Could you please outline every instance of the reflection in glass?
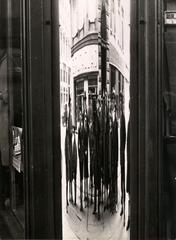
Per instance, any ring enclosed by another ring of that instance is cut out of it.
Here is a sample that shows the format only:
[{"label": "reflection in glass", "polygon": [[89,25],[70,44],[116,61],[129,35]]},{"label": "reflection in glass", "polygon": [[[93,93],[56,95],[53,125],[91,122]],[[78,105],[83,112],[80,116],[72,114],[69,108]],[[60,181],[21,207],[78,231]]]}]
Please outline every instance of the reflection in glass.
[{"label": "reflection in glass", "polygon": [[[129,209],[129,151],[129,130],[128,132],[129,113],[129,4],[122,0],[120,5],[116,0],[103,1],[105,0],[92,0],[90,8],[90,1],[86,0],[83,1],[75,0],[70,1],[60,0],[60,46],[61,50],[60,63],[61,104],[62,114],[62,125],[61,129],[62,147],[62,172],[63,210],[63,239],[128,239],[129,235],[130,218]],[[124,27],[123,31],[114,27],[119,25]],[[126,38],[121,36],[122,32],[126,34]],[[66,79],[69,72],[70,80]],[[116,10],[111,11],[112,7]],[[120,23],[116,23],[117,19]],[[112,23],[109,28],[110,21]]]},{"label": "reflection in glass", "polygon": [[11,162],[12,165],[11,170],[11,182],[12,180],[11,193],[12,193],[11,200],[12,209],[24,228],[24,205],[23,182],[24,177],[23,150],[23,138],[22,99],[22,38],[21,40],[22,32],[22,19],[21,4],[21,0],[16,1],[9,1],[9,19],[8,34],[9,38],[8,45],[8,60],[9,98],[9,113],[10,130],[11,136],[10,138],[12,142],[11,148],[10,146],[12,159]]},{"label": "reflection in glass", "polygon": [[3,209],[11,207],[24,228],[24,207],[23,184],[23,179],[22,136],[22,84],[22,48],[21,39],[22,33],[21,4],[20,0],[12,1],[14,0],[2,1],[0,3],[0,27],[1,31],[0,36],[0,133],[0,193],[2,197],[1,202]]},{"label": "reflection in glass", "polygon": [[6,10],[6,1],[1,1],[0,4],[0,30],[1,28],[0,35],[0,134],[0,187],[0,192],[1,196],[0,203],[0,207],[2,210],[5,206],[5,204],[9,201],[10,195],[10,181],[9,156],[9,152],[8,123],[8,93],[7,72],[7,56],[6,29],[7,25]]}]

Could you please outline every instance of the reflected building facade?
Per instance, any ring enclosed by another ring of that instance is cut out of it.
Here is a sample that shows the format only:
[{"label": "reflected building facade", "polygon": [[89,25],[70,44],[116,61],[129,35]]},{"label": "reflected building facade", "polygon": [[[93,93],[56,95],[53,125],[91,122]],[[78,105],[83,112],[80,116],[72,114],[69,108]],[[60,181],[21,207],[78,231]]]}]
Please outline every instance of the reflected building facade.
[{"label": "reflected building facade", "polygon": [[[84,91],[86,93],[87,99],[87,105],[92,95],[101,94],[103,90],[109,94],[114,93],[118,96],[120,92],[125,92],[125,89],[129,89],[129,33],[129,2],[125,0],[95,0],[91,1],[71,0],[71,29],[72,43],[71,54],[72,58],[73,80],[74,98],[75,102],[74,106],[76,115],[77,117],[82,107]],[[127,97],[129,94],[127,91]],[[128,86],[125,88],[124,85]]]},{"label": "reflected building facade", "polygon": [[60,87],[60,91],[61,107],[61,111],[63,111],[64,107],[65,104],[68,103],[69,96],[70,92],[71,74],[71,24],[70,5],[70,0],[62,0],[58,2],[60,3],[59,13],[60,33]]}]

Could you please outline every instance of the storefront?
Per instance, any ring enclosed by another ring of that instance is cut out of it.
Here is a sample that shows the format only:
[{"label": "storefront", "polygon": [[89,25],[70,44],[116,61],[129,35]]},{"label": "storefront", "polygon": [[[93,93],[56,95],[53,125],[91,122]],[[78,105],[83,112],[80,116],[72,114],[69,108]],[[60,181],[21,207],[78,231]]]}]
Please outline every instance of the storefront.
[{"label": "storefront", "polygon": [[97,95],[98,81],[98,71],[95,72],[85,73],[74,78],[75,92],[75,98],[74,96],[75,102],[76,117],[77,121],[79,119],[79,115],[83,110],[83,100],[85,96],[86,98],[87,105],[88,107],[90,105],[90,101],[92,97]]},{"label": "storefront", "polygon": [[[58,1],[26,0],[0,0],[0,7],[0,79],[0,139],[1,163],[4,169],[4,183],[2,187],[4,200],[10,199],[10,208],[23,230],[23,237],[30,239],[62,239],[62,210],[61,197],[62,193],[61,178],[60,108],[59,65],[59,41]],[[141,1],[133,0],[131,7],[131,42],[130,111],[130,144],[130,227],[130,239],[166,239],[170,237],[171,231],[167,234],[166,210],[163,189],[164,182],[163,171],[163,85],[164,81],[163,64],[164,49],[163,36],[163,17],[164,5],[163,1]],[[81,97],[86,86],[88,92],[96,93],[95,77],[88,85],[84,86],[84,77],[77,80],[75,92]],[[171,11],[176,5],[170,4]],[[112,70],[111,78],[114,78],[114,70]],[[92,67],[98,69],[98,65]],[[5,201],[7,206],[9,201]]]}]

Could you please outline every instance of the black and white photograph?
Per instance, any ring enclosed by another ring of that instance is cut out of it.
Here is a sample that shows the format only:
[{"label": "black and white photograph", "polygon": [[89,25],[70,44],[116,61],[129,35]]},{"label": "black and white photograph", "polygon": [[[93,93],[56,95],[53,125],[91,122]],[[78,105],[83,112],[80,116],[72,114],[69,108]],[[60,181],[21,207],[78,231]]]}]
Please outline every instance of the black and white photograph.
[{"label": "black and white photograph", "polygon": [[47,239],[70,240],[176,240],[176,92],[176,0],[0,0],[0,239]]}]

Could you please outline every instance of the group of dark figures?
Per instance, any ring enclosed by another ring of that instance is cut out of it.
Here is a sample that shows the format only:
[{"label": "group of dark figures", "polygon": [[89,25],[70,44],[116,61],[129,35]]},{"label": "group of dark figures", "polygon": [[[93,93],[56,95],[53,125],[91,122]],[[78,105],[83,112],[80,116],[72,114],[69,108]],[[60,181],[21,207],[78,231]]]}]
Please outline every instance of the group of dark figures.
[{"label": "group of dark figures", "polygon": [[[128,150],[129,148],[129,129],[126,137],[126,128],[124,112],[124,106],[123,95],[121,94],[119,98],[118,105],[115,97],[110,99],[108,96],[100,97],[95,97],[90,100],[89,107],[87,111],[86,98],[85,96],[82,103],[83,107],[81,112],[80,110],[78,128],[72,126],[70,104],[70,100],[68,105],[69,109],[66,120],[65,152],[66,170],[66,207],[68,212],[69,201],[70,202],[77,205],[77,164],[79,161],[79,174],[80,180],[79,184],[80,194],[80,211],[83,211],[83,202],[85,207],[93,206],[93,212],[100,221],[101,209],[108,211],[112,214],[116,212],[118,201],[118,173],[120,172],[121,184],[120,190],[121,192],[121,208],[120,215],[124,217],[124,226],[125,224],[125,202],[126,190],[129,195],[129,159],[127,159],[127,174],[125,174],[125,147],[127,142],[127,158],[129,158]],[[74,181],[74,200],[73,197],[73,191],[72,187]],[[127,231],[129,227],[129,217],[128,215]],[[119,162],[120,160],[120,171],[118,170]],[[78,134],[78,139],[76,142],[76,134]]]}]

